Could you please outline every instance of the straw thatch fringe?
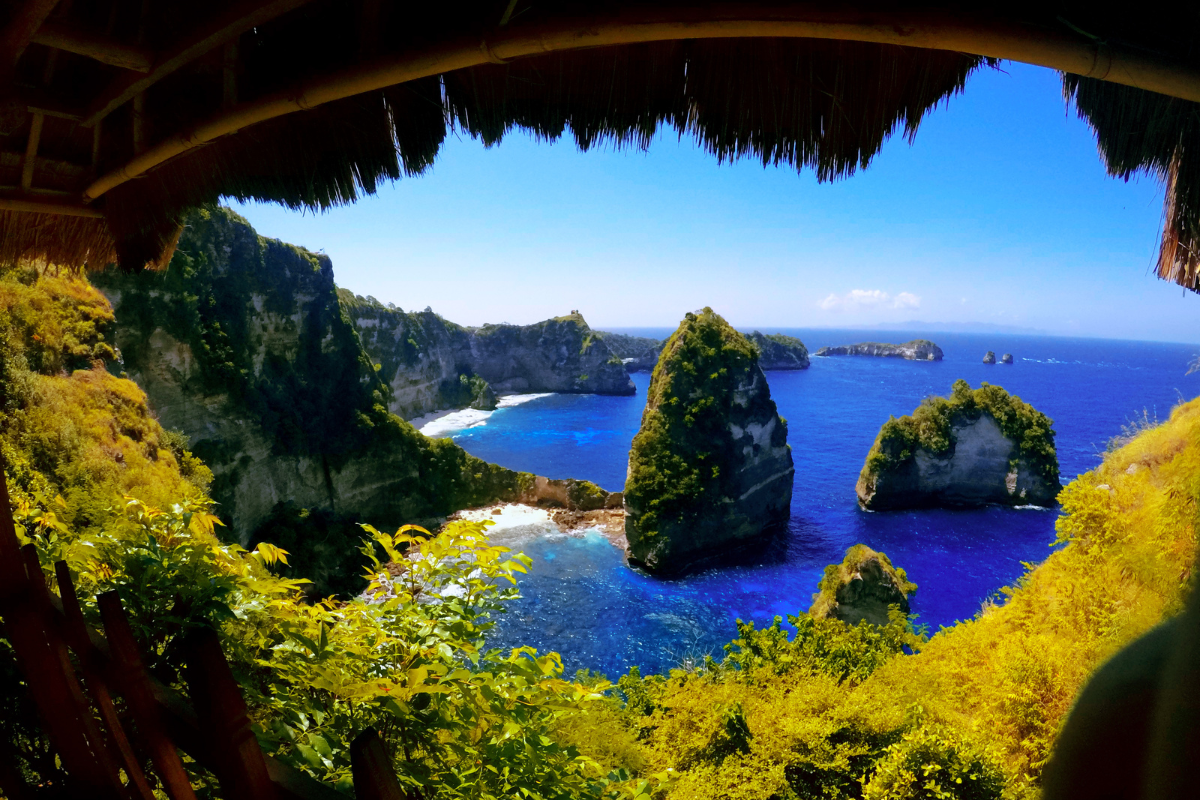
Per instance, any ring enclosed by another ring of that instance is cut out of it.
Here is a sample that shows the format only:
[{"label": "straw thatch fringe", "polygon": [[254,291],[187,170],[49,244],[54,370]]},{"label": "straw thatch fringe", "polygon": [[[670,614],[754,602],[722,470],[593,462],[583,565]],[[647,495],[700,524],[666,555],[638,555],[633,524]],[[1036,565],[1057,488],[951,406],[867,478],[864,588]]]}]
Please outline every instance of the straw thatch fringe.
[{"label": "straw thatch fringe", "polygon": [[663,124],[692,137],[722,161],[751,156],[765,163],[814,168],[823,181],[864,167],[900,124],[911,138],[924,112],[963,86],[967,75],[983,61],[979,57],[885,45],[817,40],[770,39],[749,41],[679,41],[557,53],[502,64],[477,67],[357,96],[247,128],[112,190],[103,201],[122,266],[133,269],[163,260],[188,209],[226,197],[282,203],[288,207],[323,210],[375,192],[380,181],[418,174],[433,163],[451,123],[491,146],[516,126],[553,141],[569,129],[580,149],[606,144],[646,148]]},{"label": "straw thatch fringe", "polygon": [[32,212],[0,210],[0,265],[27,264],[52,264],[70,269],[100,268],[116,260],[113,237],[103,219],[48,214]]},{"label": "straw thatch fringe", "polygon": [[1096,133],[1099,150],[1111,175],[1127,179],[1144,170],[1165,181],[1164,224],[1157,267],[1158,276],[1200,293],[1200,120],[1200,105],[1146,91],[1067,74],[1063,76],[1065,95]]}]

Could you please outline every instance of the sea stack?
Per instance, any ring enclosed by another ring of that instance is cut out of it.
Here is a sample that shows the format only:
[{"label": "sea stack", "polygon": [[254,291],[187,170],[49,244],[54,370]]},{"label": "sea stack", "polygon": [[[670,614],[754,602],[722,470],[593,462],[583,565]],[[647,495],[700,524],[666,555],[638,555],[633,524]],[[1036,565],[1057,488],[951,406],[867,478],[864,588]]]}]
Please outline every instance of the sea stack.
[{"label": "sea stack", "polygon": [[774,532],[785,527],[790,514],[794,470],[785,421],[779,417],[754,345],[709,308],[688,315],[664,347],[652,376],[641,426],[632,443],[624,499],[629,562],[659,574],[677,573],[713,557],[761,544]]},{"label": "sea stack", "polygon": [[1002,364],[1006,364],[1011,365],[1014,361],[1012,353],[1006,353],[1002,355],[1000,360]]},{"label": "sea stack", "polygon": [[871,510],[940,506],[973,506],[992,504],[1051,506],[1061,488],[1051,419],[999,387],[985,383],[974,391],[963,379],[954,383],[952,396],[928,398],[909,416],[891,419],[883,425],[863,467],[856,488],[861,507]]},{"label": "sea stack", "polygon": [[861,543],[850,548],[841,564],[831,564],[826,569],[808,614],[815,618],[836,618],[854,626],[862,621],[882,626],[889,622],[889,608],[894,605],[905,615],[910,611],[909,596],[917,590],[917,585],[909,581],[903,569],[895,568],[885,554],[877,552]]},{"label": "sea stack", "polygon": [[986,364],[992,365],[996,363],[996,357],[994,351],[987,351],[983,359],[983,363]]}]

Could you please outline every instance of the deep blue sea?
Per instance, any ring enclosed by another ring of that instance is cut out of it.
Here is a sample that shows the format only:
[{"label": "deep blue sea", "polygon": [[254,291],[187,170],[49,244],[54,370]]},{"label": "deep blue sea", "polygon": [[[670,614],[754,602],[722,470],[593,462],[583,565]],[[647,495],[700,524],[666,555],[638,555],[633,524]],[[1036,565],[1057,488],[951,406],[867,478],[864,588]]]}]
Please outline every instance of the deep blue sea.
[{"label": "deep blue sea", "polygon": [[[854,484],[878,429],[890,416],[910,413],[926,395],[948,393],[955,379],[998,384],[1053,418],[1063,483],[1097,465],[1108,441],[1144,412],[1163,421],[1178,402],[1200,395],[1200,374],[1184,375],[1200,346],[1035,336],[781,329],[762,329],[800,337],[813,353],[821,346],[872,340],[901,342],[920,337],[933,339],[944,349],[945,361],[933,363],[863,357],[814,358],[808,371],[767,373],[772,396],[787,421],[796,469],[791,521],[784,542],[752,563],[720,567],[676,580],[651,577],[626,568],[621,553],[600,535],[534,538],[520,546],[535,562],[520,584],[522,594],[492,636],[498,646],[526,644],[561,653],[569,673],[583,666],[616,677],[636,664],[645,671],[664,671],[689,658],[719,653],[735,634],[735,618],[761,623],[807,609],[823,569],[857,542],[884,552],[919,585],[912,608],[930,631],[976,615],[983,601],[1024,573],[1022,562],[1038,563],[1050,554],[1057,510],[999,508],[869,513],[857,508]],[[450,435],[470,453],[503,466],[553,477],[589,479],[611,491],[623,488],[629,446],[639,424],[650,376],[635,374],[636,396],[549,395],[497,411],[473,426]],[[1014,353],[1014,365],[983,365],[985,351]],[[621,332],[666,337],[668,329],[627,329]]]}]

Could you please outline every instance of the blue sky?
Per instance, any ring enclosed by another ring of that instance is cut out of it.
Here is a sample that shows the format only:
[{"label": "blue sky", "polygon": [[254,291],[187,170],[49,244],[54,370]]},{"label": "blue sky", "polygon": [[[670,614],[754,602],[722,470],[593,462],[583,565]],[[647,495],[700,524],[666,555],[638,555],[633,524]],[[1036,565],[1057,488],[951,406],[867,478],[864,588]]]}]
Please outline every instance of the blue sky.
[{"label": "blue sky", "polygon": [[739,327],[845,327],[914,321],[1013,325],[1063,334],[1200,343],[1200,297],[1154,278],[1151,271],[1161,222],[1163,186],[1151,175],[1127,183],[1106,176],[1090,130],[1062,101],[1059,76],[1044,69],[1011,64],[977,73],[962,93],[925,119],[912,146],[901,136],[893,138],[867,169],[838,182],[819,184],[812,174],[745,161],[724,165],[675,133],[661,134],[648,151],[606,149],[580,154],[569,137],[552,145],[517,132],[491,150],[466,137],[451,137],[434,167],[420,178],[405,179],[351,206],[314,216],[259,203],[237,207],[260,232],[330,254],[339,285],[410,310],[430,306],[447,318],[470,326],[490,322],[529,323],[578,308],[594,327],[675,326],[686,311],[709,305]]}]

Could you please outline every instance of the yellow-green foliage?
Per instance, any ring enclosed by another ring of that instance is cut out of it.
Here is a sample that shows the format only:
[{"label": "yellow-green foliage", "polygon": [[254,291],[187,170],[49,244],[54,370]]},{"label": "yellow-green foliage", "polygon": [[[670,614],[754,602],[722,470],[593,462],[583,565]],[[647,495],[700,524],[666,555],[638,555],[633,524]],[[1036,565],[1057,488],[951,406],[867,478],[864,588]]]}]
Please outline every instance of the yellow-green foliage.
[{"label": "yellow-green foliage", "polygon": [[108,301],[82,277],[41,275],[34,271],[11,270],[0,273],[0,441],[13,494],[21,500],[46,506],[46,499],[63,498],[53,506],[55,514],[76,529],[100,524],[124,494],[135,494],[149,502],[166,505],[183,499],[200,497],[212,474],[186,450],[186,441],[178,434],[164,431],[148,410],[144,393],[132,382],[111,375],[104,366],[115,354],[104,338],[113,316]]},{"label": "yellow-green foliage", "polygon": [[837,601],[836,595],[838,588],[848,583],[860,569],[865,560],[877,557],[886,575],[890,572],[898,589],[906,597],[917,590],[917,585],[908,580],[905,570],[893,566],[889,558],[884,553],[875,551],[862,544],[857,544],[848,549],[842,562],[828,565],[818,585],[818,592],[808,613],[821,618],[827,617],[830,609]]},{"label": "yellow-green foliage", "polygon": [[[973,619],[942,630],[925,644],[893,634],[858,642],[862,653],[842,663],[873,662],[866,675],[835,669],[828,654],[851,647],[853,629],[831,619],[819,623],[842,628],[814,631],[806,614],[792,619],[801,632],[790,641],[783,630],[742,628],[730,656],[697,672],[661,677],[626,676],[619,684],[628,699],[624,726],[641,737],[645,771],[679,770],[670,798],[765,800],[769,798],[852,797],[1022,798],[1036,796],[1041,775],[1068,710],[1089,675],[1125,644],[1182,609],[1195,558],[1200,490],[1200,399],[1178,407],[1167,423],[1146,431],[1108,456],[1100,467],[1071,483],[1063,493],[1058,549],[1010,590],[1003,605],[989,604]],[[731,714],[745,720],[745,747],[720,749]],[[912,655],[900,651],[905,644],[920,651]]]},{"label": "yellow-green foliage", "polygon": [[967,382],[960,379],[954,382],[950,397],[930,397],[925,399],[912,415],[889,419],[882,427],[864,465],[863,476],[894,470],[913,457],[919,448],[934,454],[944,453],[951,447],[951,428],[959,422],[976,419],[983,413],[989,414],[995,419],[1004,435],[1017,444],[1013,459],[1024,459],[1034,473],[1039,475],[1052,485],[1058,485],[1059,473],[1051,419],[1017,397],[1010,395],[1002,388],[984,382],[979,389],[972,390]]}]

